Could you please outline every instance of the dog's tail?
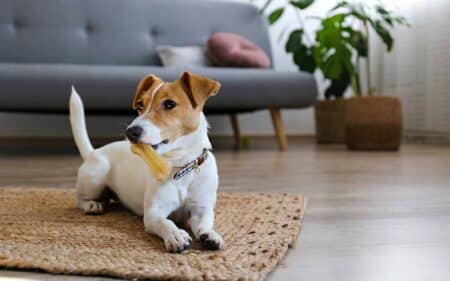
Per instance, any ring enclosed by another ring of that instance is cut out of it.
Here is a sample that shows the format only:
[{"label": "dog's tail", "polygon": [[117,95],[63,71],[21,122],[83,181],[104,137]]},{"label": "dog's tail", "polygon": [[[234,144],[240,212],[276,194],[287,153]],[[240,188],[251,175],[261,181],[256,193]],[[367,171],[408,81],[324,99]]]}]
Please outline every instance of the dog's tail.
[{"label": "dog's tail", "polygon": [[89,139],[86,127],[84,112],[84,107],[82,101],[80,97],[72,85],[72,90],[70,98],[70,121],[73,135],[74,139],[82,158],[85,159],[94,149]]}]

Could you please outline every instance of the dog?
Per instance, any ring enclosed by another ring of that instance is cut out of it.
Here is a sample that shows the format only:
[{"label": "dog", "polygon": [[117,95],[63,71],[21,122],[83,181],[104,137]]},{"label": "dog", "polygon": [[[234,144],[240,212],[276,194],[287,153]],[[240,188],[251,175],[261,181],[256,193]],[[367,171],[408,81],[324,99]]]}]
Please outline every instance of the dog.
[{"label": "dog", "polygon": [[[170,252],[182,252],[190,247],[192,239],[188,232],[178,227],[175,223],[183,223],[189,227],[195,239],[199,240],[204,248],[211,250],[221,249],[224,245],[223,239],[214,229],[214,210],[218,185],[218,172],[215,158],[211,151],[212,146],[207,134],[208,124],[203,112],[204,104],[209,97],[217,94],[221,86],[217,81],[185,71],[176,81],[166,82],[154,75],[148,75],[139,82],[133,102],[133,107],[138,115],[126,129],[127,140],[110,143],[95,150],[91,144],[86,129],[83,102],[73,86],[70,101],[70,119],[74,140],[84,162],[79,168],[76,183],[78,207],[88,214],[103,214],[104,206],[100,199],[106,189],[112,190],[122,204],[136,214],[142,216],[146,232],[159,236],[164,242],[165,248]],[[170,163],[173,168],[168,179],[162,182],[158,182],[143,159],[131,152],[132,143],[151,145],[156,152]]]}]

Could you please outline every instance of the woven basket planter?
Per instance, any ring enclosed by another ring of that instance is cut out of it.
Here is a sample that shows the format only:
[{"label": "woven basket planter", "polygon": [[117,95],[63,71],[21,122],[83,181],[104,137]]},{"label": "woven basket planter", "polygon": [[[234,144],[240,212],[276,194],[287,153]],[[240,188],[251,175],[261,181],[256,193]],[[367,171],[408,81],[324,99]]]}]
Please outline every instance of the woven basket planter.
[{"label": "woven basket planter", "polygon": [[345,144],[345,108],[346,100],[342,99],[338,99],[336,100],[332,100],[316,101],[314,108],[315,119],[316,133],[316,139],[317,143],[322,144]]},{"label": "woven basket planter", "polygon": [[346,100],[345,128],[345,139],[348,149],[353,150],[398,150],[401,142],[403,126],[402,115],[402,109],[400,100],[396,97],[376,96],[368,96],[364,97],[356,97]]}]

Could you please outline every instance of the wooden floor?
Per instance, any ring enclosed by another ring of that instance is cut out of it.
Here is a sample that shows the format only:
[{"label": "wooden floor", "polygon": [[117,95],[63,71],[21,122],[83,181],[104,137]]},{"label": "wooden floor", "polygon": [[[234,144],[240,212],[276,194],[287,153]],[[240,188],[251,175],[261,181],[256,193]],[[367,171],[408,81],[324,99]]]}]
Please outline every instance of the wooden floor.
[{"label": "wooden floor", "polygon": [[[401,281],[450,280],[450,147],[413,144],[404,145],[401,151],[392,153],[350,152],[339,146],[316,146],[312,140],[290,140],[289,151],[279,153],[273,140],[254,141],[251,150],[234,152],[228,140],[216,140],[216,155],[218,159],[221,179],[221,190],[232,191],[255,191],[301,193],[310,197],[302,232],[296,248],[291,251],[269,280],[390,280]],[[74,187],[75,173],[80,160],[76,154],[48,151],[33,155],[8,149],[0,159],[0,185]],[[63,280],[61,276],[11,271],[0,271],[0,276],[7,276],[14,280]],[[110,280],[105,278],[65,277],[70,280]]]}]

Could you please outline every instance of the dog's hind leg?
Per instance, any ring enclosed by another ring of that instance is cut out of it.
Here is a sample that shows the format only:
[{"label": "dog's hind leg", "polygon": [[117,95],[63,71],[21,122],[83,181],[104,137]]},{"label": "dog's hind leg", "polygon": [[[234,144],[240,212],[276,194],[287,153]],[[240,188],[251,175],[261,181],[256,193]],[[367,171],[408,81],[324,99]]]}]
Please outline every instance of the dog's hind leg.
[{"label": "dog's hind leg", "polygon": [[110,168],[108,160],[102,156],[94,155],[90,155],[83,165],[79,168],[76,187],[77,189],[77,203],[79,208],[83,210],[87,214],[99,214],[103,213],[104,209],[103,203],[101,201],[101,197],[106,187],[106,178]]}]

